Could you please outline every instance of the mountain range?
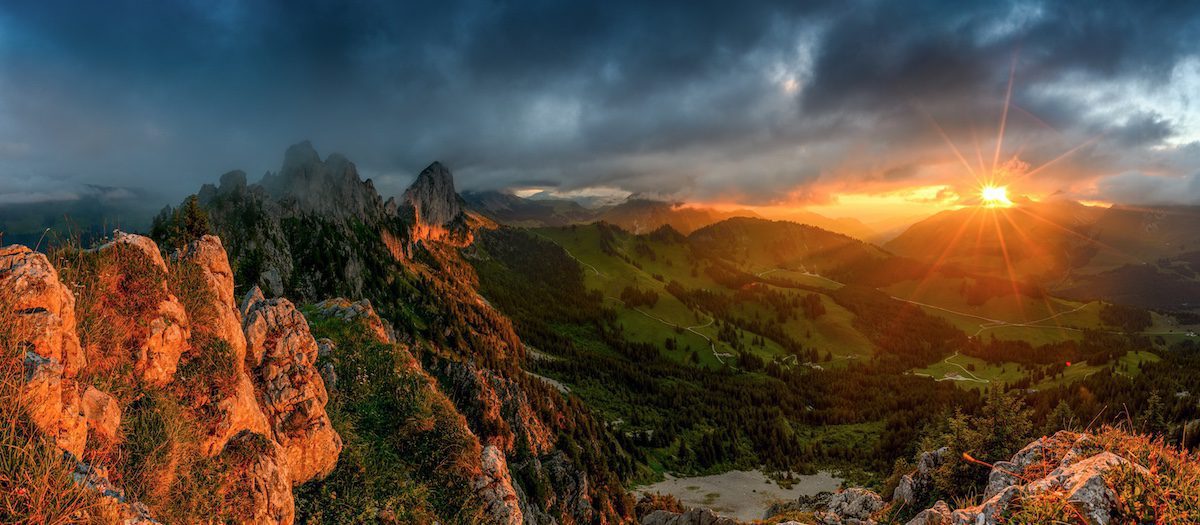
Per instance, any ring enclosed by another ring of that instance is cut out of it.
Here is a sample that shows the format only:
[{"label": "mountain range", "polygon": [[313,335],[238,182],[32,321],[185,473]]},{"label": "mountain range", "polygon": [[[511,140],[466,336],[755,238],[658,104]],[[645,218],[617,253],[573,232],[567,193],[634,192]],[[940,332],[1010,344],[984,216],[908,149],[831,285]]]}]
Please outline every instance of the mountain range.
[{"label": "mountain range", "polygon": [[[502,224],[525,227],[560,226],[605,221],[637,234],[649,233],[663,226],[669,226],[678,232],[686,234],[708,225],[733,217],[762,217],[757,213],[744,209],[722,210],[701,205],[667,202],[632,195],[620,203],[589,208],[573,200],[550,198],[525,198],[499,191],[463,193],[468,207]],[[861,239],[868,239],[874,237],[874,232],[857,220],[849,218],[832,219],[812,212],[796,210],[779,217],[794,222],[809,224]]]}]

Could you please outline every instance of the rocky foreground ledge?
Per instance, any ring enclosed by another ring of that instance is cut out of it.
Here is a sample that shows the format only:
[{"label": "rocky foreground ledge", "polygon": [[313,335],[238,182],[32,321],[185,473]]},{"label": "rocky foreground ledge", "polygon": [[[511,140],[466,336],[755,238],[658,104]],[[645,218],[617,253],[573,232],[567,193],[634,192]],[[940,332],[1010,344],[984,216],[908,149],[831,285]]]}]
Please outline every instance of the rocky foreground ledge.
[{"label": "rocky foreground ledge", "polygon": [[[933,500],[931,475],[949,457],[946,449],[923,453],[915,470],[902,478],[890,502],[870,490],[854,488],[776,505],[768,513],[773,516],[754,523],[765,524],[798,525],[984,525],[1053,523],[1097,525],[1139,523],[1200,524],[1200,458],[1171,448],[1149,438],[1107,428],[1094,434],[1063,431],[1031,442],[1008,460],[991,465],[988,480],[978,504],[953,509],[946,501],[939,500],[909,519],[896,518],[920,502]],[[735,520],[719,516],[708,509],[649,509],[655,503],[643,498],[641,525],[738,525]]]},{"label": "rocky foreground ledge", "polygon": [[[212,494],[216,498],[227,496],[241,503],[236,519],[259,523],[292,523],[294,513],[291,487],[327,475],[336,463],[343,444],[324,409],[329,396],[315,365],[317,346],[301,314],[285,299],[268,300],[252,293],[240,307],[235,304],[233,274],[220,239],[208,235],[191,243],[167,264],[150,238],[117,232],[109,244],[79,254],[79,260],[104,269],[90,284],[64,283],[46,256],[19,245],[0,248],[0,289],[4,290],[5,330],[16,337],[23,352],[24,379],[15,395],[32,423],[77,464],[74,482],[99,491],[108,517],[130,523],[154,523],[144,505],[127,500],[124,491],[108,479],[108,471],[90,463],[121,442],[123,429],[154,423],[166,431],[176,428],[165,410],[136,409],[168,398],[197,416],[198,447],[190,452],[215,468],[210,474],[228,479],[213,486],[229,488],[232,494]],[[76,319],[76,298],[72,286],[104,305],[105,319]],[[81,345],[79,330],[110,335],[91,339],[117,342],[129,352],[99,344]],[[175,476],[166,471],[141,474],[151,487],[151,476]],[[176,295],[184,281],[188,293]],[[122,421],[137,411],[136,421]]]}]

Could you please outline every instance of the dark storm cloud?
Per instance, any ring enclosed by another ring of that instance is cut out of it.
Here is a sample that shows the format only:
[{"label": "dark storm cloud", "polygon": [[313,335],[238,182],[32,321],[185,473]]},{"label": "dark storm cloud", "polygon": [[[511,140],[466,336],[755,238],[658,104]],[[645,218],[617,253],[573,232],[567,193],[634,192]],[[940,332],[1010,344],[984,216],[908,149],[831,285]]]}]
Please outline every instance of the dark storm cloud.
[{"label": "dark storm cloud", "polygon": [[828,193],[937,182],[956,168],[934,122],[971,158],[990,156],[1013,56],[1017,79],[1004,159],[1016,154],[1036,165],[1098,135],[1102,146],[1082,149],[1040,183],[1048,187],[1168,165],[1186,175],[1198,170],[1169,151],[1200,131],[1200,124],[1162,108],[1084,100],[1091,85],[1141,96],[1176,81],[1179,65],[1188,59],[1200,17],[1191,3],[1097,2],[749,2],[741,5],[713,2],[248,2],[127,2],[9,2],[0,7],[0,191],[19,201],[87,183],[144,188],[177,197],[235,167],[255,173],[276,169],[286,145],[310,138],[324,154],[339,150],[355,161],[386,193],[398,192],[425,164],[437,158],[451,165],[466,189],[537,184],[562,187],[613,186],[629,191],[754,203],[821,198]]}]

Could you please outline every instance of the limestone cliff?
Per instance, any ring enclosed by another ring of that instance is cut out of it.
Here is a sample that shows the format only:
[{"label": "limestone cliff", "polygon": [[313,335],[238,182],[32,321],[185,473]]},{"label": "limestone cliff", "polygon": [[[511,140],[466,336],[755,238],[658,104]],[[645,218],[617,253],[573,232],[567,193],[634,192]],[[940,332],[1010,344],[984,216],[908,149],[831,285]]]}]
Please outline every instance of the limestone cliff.
[{"label": "limestone cliff", "polygon": [[[117,512],[95,517],[145,523],[152,515],[166,522],[229,521],[290,525],[294,520],[292,486],[327,474],[336,462],[342,445],[325,412],[327,396],[315,364],[316,345],[303,318],[284,301],[259,301],[245,321],[234,307],[232,273],[220,240],[210,235],[195,241],[167,262],[148,238],[116,232],[112,241],[94,250],[57,254],[56,261],[69,267],[70,288],[46,256],[17,245],[0,249],[0,324],[4,329],[5,359],[22,358],[25,372],[16,400],[34,426],[68,455],[78,485],[96,491]],[[83,294],[78,310],[73,286]]]}]

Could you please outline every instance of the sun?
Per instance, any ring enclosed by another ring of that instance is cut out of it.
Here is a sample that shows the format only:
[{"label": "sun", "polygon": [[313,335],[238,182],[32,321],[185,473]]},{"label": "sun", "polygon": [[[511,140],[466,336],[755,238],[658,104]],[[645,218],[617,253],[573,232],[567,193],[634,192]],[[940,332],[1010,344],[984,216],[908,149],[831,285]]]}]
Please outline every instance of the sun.
[{"label": "sun", "polygon": [[983,206],[994,208],[1001,207],[1011,207],[1013,204],[1009,198],[1007,192],[1007,186],[984,185],[981,189],[980,193]]}]

